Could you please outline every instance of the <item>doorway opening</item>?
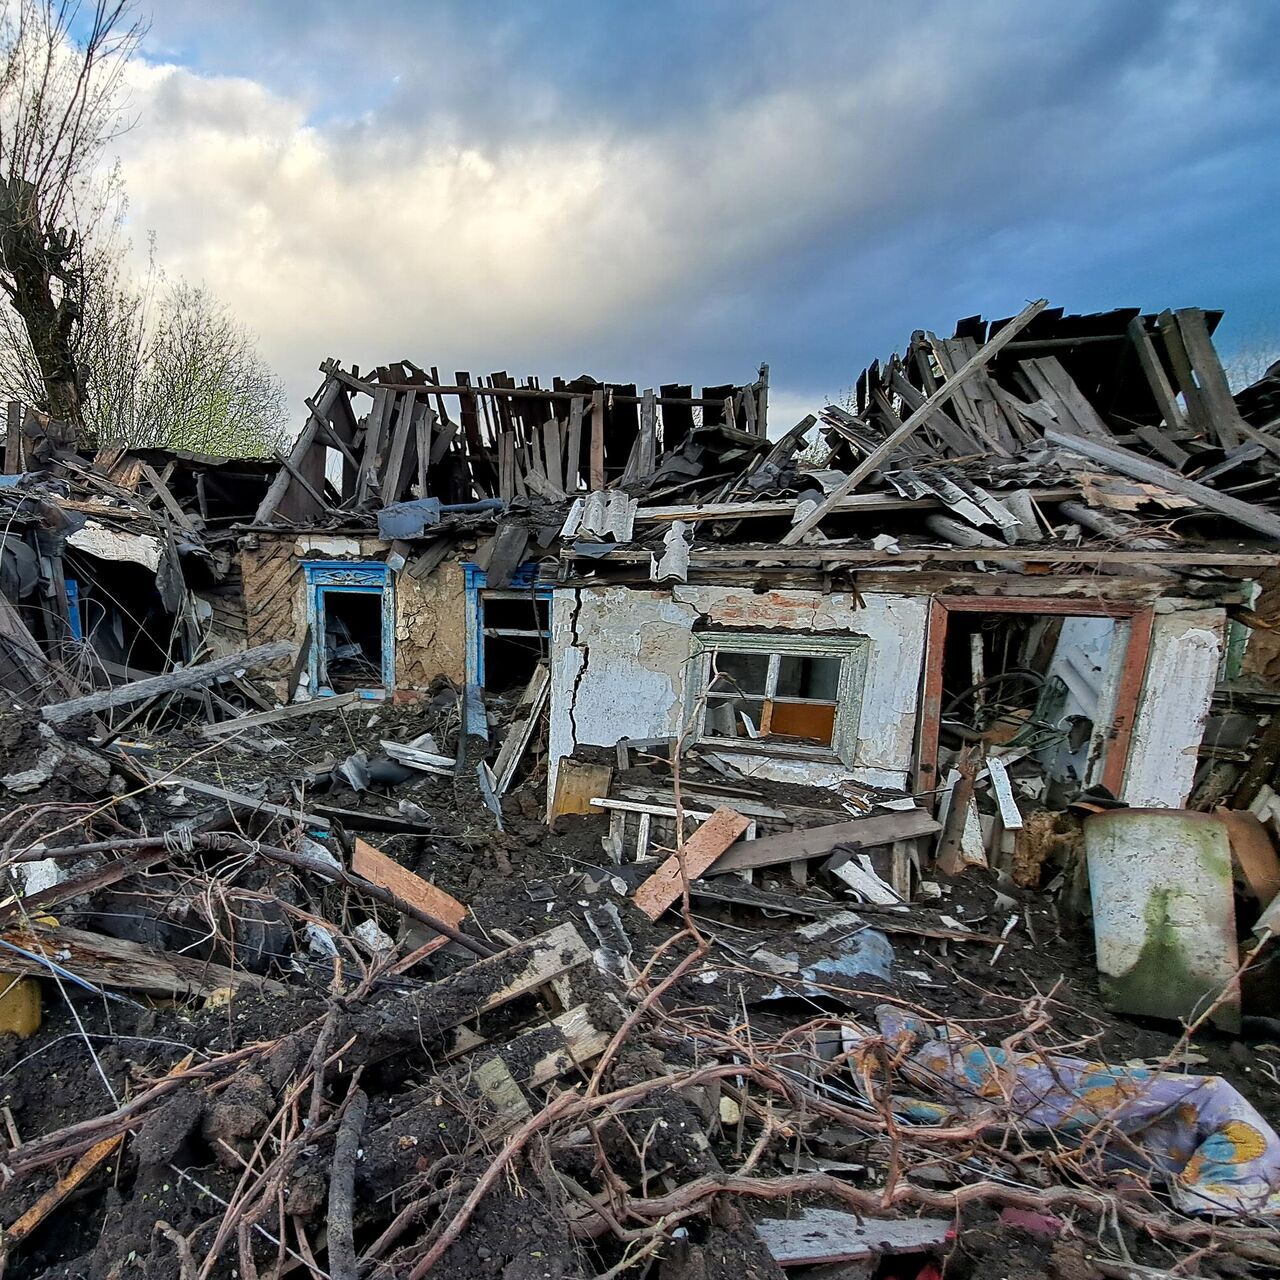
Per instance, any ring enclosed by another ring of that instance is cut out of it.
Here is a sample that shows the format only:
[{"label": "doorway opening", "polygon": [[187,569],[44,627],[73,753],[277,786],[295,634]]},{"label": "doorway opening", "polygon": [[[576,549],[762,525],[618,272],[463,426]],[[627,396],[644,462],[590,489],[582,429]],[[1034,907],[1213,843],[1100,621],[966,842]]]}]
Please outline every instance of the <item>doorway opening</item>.
[{"label": "doorway opening", "polygon": [[1121,790],[1150,635],[1151,610],[1136,606],[1041,598],[977,599],[940,596],[931,611],[919,758],[918,790],[930,791],[942,784],[961,757],[980,760],[996,755],[1012,768],[1021,761],[1059,801],[1099,784],[1117,796]]}]

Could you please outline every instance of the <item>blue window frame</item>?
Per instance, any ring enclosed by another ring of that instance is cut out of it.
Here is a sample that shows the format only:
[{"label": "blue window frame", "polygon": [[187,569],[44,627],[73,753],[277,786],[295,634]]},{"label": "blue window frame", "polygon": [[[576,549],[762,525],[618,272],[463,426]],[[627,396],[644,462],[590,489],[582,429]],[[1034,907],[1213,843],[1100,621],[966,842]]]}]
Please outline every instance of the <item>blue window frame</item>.
[{"label": "blue window frame", "polygon": [[[466,628],[465,672],[466,676],[466,732],[471,735],[487,738],[487,728],[480,691],[485,685],[485,634],[484,601],[487,590],[487,572],[475,563],[463,563],[465,590]],[[532,590],[533,599],[550,602],[553,588],[534,586],[537,569],[536,563],[526,562],[519,567],[502,591],[514,595],[528,596]]]},{"label": "blue window frame", "polygon": [[307,620],[313,637],[307,662],[312,693],[331,695],[334,691],[322,677],[322,657],[326,635],[325,600],[330,595],[356,593],[381,597],[381,683],[379,687],[359,690],[362,696],[375,697],[395,687],[395,618],[393,578],[386,565],[379,562],[313,561],[303,563],[307,586]]}]

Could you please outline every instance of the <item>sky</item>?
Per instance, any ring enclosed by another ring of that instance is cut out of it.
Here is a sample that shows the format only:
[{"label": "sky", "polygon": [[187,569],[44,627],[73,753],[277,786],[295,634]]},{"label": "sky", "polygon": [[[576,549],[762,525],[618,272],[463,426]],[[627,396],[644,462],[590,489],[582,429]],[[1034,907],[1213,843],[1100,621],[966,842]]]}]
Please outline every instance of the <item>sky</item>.
[{"label": "sky", "polygon": [[260,336],[262,352],[284,380],[298,427],[326,356],[366,366],[406,357],[440,370],[596,377],[645,385],[747,382],[768,361],[775,429],[839,396],[869,361],[901,348],[915,328],[946,332],[964,315],[1008,316],[1039,295],[1072,311],[1195,305],[1226,310],[1219,347],[1280,346],[1280,4],[1255,0],[852,0],[512,1],[162,0],[129,76],[132,128],[114,144],[128,192],[129,233],[138,248],[152,232],[165,270],[205,284]]}]

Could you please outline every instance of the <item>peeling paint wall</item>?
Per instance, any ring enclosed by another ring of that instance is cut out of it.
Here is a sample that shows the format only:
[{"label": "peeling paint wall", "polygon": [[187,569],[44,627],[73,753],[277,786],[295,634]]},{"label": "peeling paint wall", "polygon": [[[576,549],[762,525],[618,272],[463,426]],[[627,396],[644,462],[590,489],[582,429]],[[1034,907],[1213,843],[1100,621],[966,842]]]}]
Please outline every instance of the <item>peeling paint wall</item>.
[{"label": "peeling paint wall", "polygon": [[830,633],[865,637],[870,643],[853,769],[734,752],[734,764],[746,772],[772,778],[826,785],[853,778],[879,785],[902,786],[911,765],[928,608],[926,596],[865,594],[860,608],[852,594],[797,590],[775,590],[759,594],[738,588],[681,585],[664,591],[609,587],[554,591],[551,612],[553,668],[551,696],[550,751],[553,767],[577,745],[613,746],[620,738],[672,737],[682,732],[685,706],[684,682],[695,624],[741,630]]},{"label": "peeling paint wall", "polygon": [[1199,609],[1155,614],[1147,670],[1135,720],[1122,798],[1134,807],[1183,807],[1189,794],[1197,766],[1197,755],[1222,655],[1226,618],[1222,609]]}]

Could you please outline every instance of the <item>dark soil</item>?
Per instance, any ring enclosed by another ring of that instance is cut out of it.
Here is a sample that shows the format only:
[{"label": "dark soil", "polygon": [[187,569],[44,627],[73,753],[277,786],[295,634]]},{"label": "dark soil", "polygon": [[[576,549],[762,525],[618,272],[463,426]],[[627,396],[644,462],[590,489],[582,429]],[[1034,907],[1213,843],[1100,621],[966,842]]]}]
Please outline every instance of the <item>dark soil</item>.
[{"label": "dark soil", "polygon": [[[234,908],[236,947],[214,957],[270,972],[287,987],[283,996],[238,994],[230,1001],[111,1001],[46,985],[44,1026],[28,1040],[0,1037],[0,1099],[25,1142],[107,1112],[178,1067],[257,1043],[273,1046],[214,1087],[181,1088],[141,1119],[122,1147],[8,1259],[10,1280],[178,1276],[174,1245],[154,1231],[158,1219],[191,1236],[199,1260],[241,1175],[311,1051],[334,992],[351,992],[358,965],[308,951],[295,915],[270,918],[243,901]],[[1052,895],[1008,888],[1009,906],[986,871],[940,881],[942,896],[898,917],[853,902],[841,883],[814,869],[803,886],[782,867],[758,873],[753,887],[725,877],[741,902],[692,899],[693,918],[711,948],[700,969],[675,987],[665,1003],[727,1028],[747,1020],[763,1041],[823,1014],[873,1024],[876,1004],[895,1000],[998,1038],[1024,1025],[1028,1001],[1048,1000],[1046,1046],[1113,1063],[1163,1059],[1178,1043],[1177,1027],[1114,1016],[1100,1002],[1090,928],[1065,918]],[[442,752],[452,751],[457,716],[447,696],[439,703],[359,706],[280,729],[285,748],[247,754],[188,733],[139,741],[134,761],[285,803],[333,805],[356,814],[407,820],[410,832],[334,828],[335,850],[359,836],[470,908],[465,930],[498,949],[571,922],[591,949],[599,945],[589,919],[614,908],[637,967],[682,928],[679,906],[652,923],[627,897],[651,867],[613,867],[602,849],[605,816],[561,818],[551,830],[543,824],[544,780],[539,772],[504,799],[501,833],[472,783],[438,775],[357,792],[328,778],[327,766],[353,752],[433,731]],[[476,1155],[475,1135],[496,1118],[493,1104],[451,1049],[459,1020],[494,1048],[517,1079],[558,1045],[542,991],[482,1012],[485,996],[514,971],[510,957],[483,963],[454,943],[335,1014],[332,1046],[346,1045],[328,1077],[330,1102],[340,1100],[357,1068],[370,1101],[355,1189],[362,1247],[412,1198],[482,1170],[496,1144]],[[622,1246],[573,1239],[564,1184],[540,1156],[497,1185],[434,1274],[524,1280],[594,1275],[622,1260]],[[622,1177],[651,1182],[649,1194],[742,1162],[744,1133],[723,1121],[711,1090],[653,1097],[558,1160],[560,1172],[591,1185],[601,1151]],[[866,925],[944,927],[946,915],[983,935],[999,935],[1012,913],[1021,917],[997,958],[994,946],[892,931],[893,977],[851,979],[840,993],[773,1000],[774,975],[746,972],[758,947],[808,966],[833,954],[833,936],[802,942],[796,930],[840,910],[854,910]],[[1046,1234],[977,1205],[965,1211],[942,1269],[946,1277],[1094,1278],[1097,1225],[1082,1217]],[[661,1280],[727,1280],[778,1275],[749,1222],[787,1209],[717,1199],[648,1264]],[[109,922],[123,918],[148,945],[189,950],[201,921],[182,901],[183,874],[158,868],[141,895],[127,881],[94,899],[59,907],[60,921],[132,936]],[[1195,1036],[1187,1071],[1225,1075],[1273,1121],[1280,1117],[1280,1047],[1267,1038],[1207,1031]],[[249,868],[237,883],[349,931],[367,918],[400,939],[399,915],[337,887]],[[288,1213],[322,1241],[332,1139],[305,1149],[283,1188]],[[696,1060],[688,1046],[640,1027],[619,1056],[608,1081],[619,1088]],[[878,1186],[885,1154],[862,1136],[806,1129],[804,1153],[866,1165],[861,1185]],[[199,797],[150,792],[119,810],[137,829],[164,830],[180,818],[208,816]],[[86,763],[84,772],[40,790],[40,803],[80,803],[128,785],[127,764],[104,776]],[[569,979],[569,1002],[586,1004],[598,1026],[612,1032],[623,1015],[595,969]],[[10,1224],[68,1168],[68,1160],[0,1188],[0,1220]],[[0,756],[23,760],[44,740],[29,718],[0,717]],[[829,792],[760,788],[757,799],[846,815]],[[782,1143],[759,1164],[762,1176],[790,1171],[800,1146]],[[928,1275],[922,1258],[884,1260],[876,1277]],[[1170,1256],[1145,1241],[1127,1240],[1135,1259],[1163,1269]],[[638,764],[625,777],[664,788],[669,771]],[[691,951],[685,938],[654,967],[659,979]],[[237,1252],[232,1240],[213,1274],[232,1276]],[[12,811],[33,801],[19,795],[5,800]],[[442,1190],[436,1213],[457,1207]]]}]

